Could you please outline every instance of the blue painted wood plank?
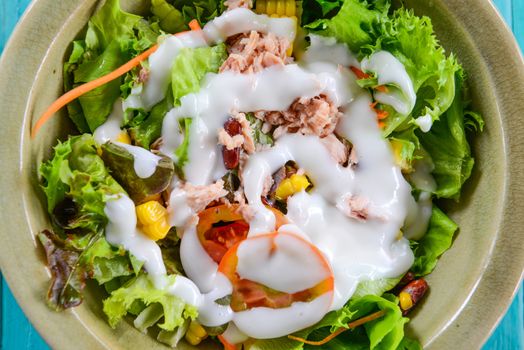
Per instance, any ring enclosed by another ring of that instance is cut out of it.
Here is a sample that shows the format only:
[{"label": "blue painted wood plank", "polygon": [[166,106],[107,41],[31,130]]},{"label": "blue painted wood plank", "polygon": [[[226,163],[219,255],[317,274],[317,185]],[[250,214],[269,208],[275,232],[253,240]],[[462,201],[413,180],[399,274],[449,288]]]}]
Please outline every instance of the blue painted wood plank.
[{"label": "blue painted wood plank", "polygon": [[2,52],[6,42],[10,34],[21,16],[29,4],[31,0],[1,0],[0,3],[0,53]]},{"label": "blue painted wood plank", "polygon": [[[0,304],[0,314],[1,318],[0,329],[0,350],[48,350],[49,348],[34,329],[17,304],[5,282],[0,277],[0,295],[2,300]],[[524,284],[520,290],[511,307],[494,333],[482,350],[524,350]],[[0,54],[12,30],[25,9],[31,0],[0,0]],[[509,25],[513,30],[518,42],[524,48],[524,0],[493,0]]]},{"label": "blue painted wood plank", "polygon": [[512,7],[513,14],[515,19],[513,22],[513,31],[520,45],[522,51],[524,51],[524,0],[513,0]]},{"label": "blue painted wood plank", "polygon": [[[512,9],[512,0],[493,0],[493,1],[501,14],[504,18],[510,28],[512,28],[513,22]],[[522,0],[518,0],[516,1],[520,1]]]},{"label": "blue painted wood plank", "polygon": [[1,350],[46,350],[50,349],[45,342],[31,325],[29,321],[22,312],[10,291],[6,283],[2,279],[0,283],[2,284],[1,292],[2,294],[2,304],[1,308],[2,312],[2,322],[1,327],[2,329]]}]

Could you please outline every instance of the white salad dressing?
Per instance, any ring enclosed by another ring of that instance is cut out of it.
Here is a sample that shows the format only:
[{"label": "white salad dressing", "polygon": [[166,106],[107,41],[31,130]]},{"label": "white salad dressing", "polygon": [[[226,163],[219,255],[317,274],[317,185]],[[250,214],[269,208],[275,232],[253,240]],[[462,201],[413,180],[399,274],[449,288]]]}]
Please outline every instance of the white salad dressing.
[{"label": "white salad dressing", "polygon": [[[275,290],[293,294],[313,287],[330,276],[321,259],[309,248],[309,244],[288,234],[282,234],[275,237],[273,241],[265,239],[246,240],[239,245],[237,253],[238,261],[237,273],[242,278],[257,282]],[[273,244],[279,248],[273,250]]]},{"label": "white salad dressing", "polygon": [[100,145],[105,143],[108,141],[116,141],[122,132],[121,127],[124,117],[124,111],[122,105],[122,101],[119,97],[114,103],[112,112],[108,117],[105,123],[98,127],[95,131],[93,135],[96,142]]},{"label": "white salad dressing", "polygon": [[125,103],[126,107],[150,109],[164,98],[171,78],[171,66],[182,48],[197,48],[216,44],[224,41],[230,36],[254,30],[265,33],[272,33],[279,37],[285,37],[292,43],[296,35],[296,22],[289,18],[271,18],[265,15],[259,15],[247,9],[239,8],[227,12],[207,23],[201,31],[192,31],[169,36],[164,38],[157,51],[149,57],[149,76],[142,89],[133,92]]},{"label": "white salad dressing", "polygon": [[384,104],[390,105],[399,113],[403,115],[408,115],[412,110],[415,105],[416,99],[416,94],[414,90],[413,84],[404,66],[397,58],[387,51],[377,51],[369,57],[364,59],[361,63],[361,68],[365,71],[370,71],[376,73],[379,85],[388,85],[389,92],[374,91],[374,96],[376,100]]},{"label": "white salad dressing", "polygon": [[113,142],[117,145],[123,148],[133,156],[134,160],[134,170],[137,176],[141,178],[148,178],[152,176],[155,172],[161,157],[143,148],[138,146],[134,146],[118,142]]},{"label": "white salad dressing", "polygon": [[425,114],[427,115],[421,116],[415,119],[415,124],[417,124],[422,132],[426,133],[430,131],[433,124],[433,119],[431,115],[429,114]]},{"label": "white salad dressing", "polygon": [[159,46],[156,52],[151,55],[149,59],[149,75],[148,79],[144,84],[141,96],[142,101],[142,105],[135,101],[134,104],[148,110],[164,98],[171,79],[171,68],[174,61],[182,48],[194,48],[207,46],[206,41],[201,32],[193,31],[174,36],[172,35],[164,38],[163,42]]},{"label": "white salad dressing", "polygon": [[229,37],[242,33],[248,33],[252,31],[257,31],[263,33],[272,33],[279,37],[286,38],[292,43],[296,35],[296,21],[290,18],[275,18],[264,15],[259,15],[248,9],[239,7],[226,12],[206,24],[203,29],[205,36],[210,43],[216,43],[225,41]]},{"label": "white salad dressing", "polygon": [[[174,156],[174,151],[183,139],[177,122],[181,118],[193,118],[189,134],[189,161],[183,170],[187,181],[194,185],[208,185],[225,172],[217,143],[217,133],[231,113],[264,110],[286,110],[296,99],[326,94],[344,113],[336,132],[350,141],[356,149],[359,164],[354,168],[341,166],[334,160],[318,137],[287,134],[281,137],[271,149],[251,155],[245,164],[241,176],[249,206],[254,215],[250,221],[249,237],[275,231],[275,216],[260,202],[264,180],[288,161],[295,160],[315,185],[311,193],[299,192],[288,199],[288,218],[292,223],[281,227],[279,232],[294,232],[320,249],[333,272],[335,289],[308,302],[294,302],[289,307],[278,309],[259,307],[237,312],[214,301],[232,294],[232,286],[203,248],[196,233],[195,213],[187,203],[186,193],[175,186],[170,199],[170,223],[183,232],[180,253],[185,272],[189,278],[177,277],[174,284],[167,285],[160,247],[137,229],[134,203],[125,195],[107,202],[105,210],[109,222],[105,231],[110,244],[123,246],[141,261],[157,286],[166,290],[198,308],[200,322],[207,326],[218,326],[231,321],[224,336],[233,343],[245,340],[246,336],[258,338],[276,338],[307,327],[319,321],[327,311],[340,308],[351,296],[360,281],[386,277],[398,277],[412,265],[413,255],[405,238],[398,239],[398,232],[418,208],[411,194],[411,189],[396,165],[388,142],[383,139],[368,94],[358,87],[347,65],[360,65],[346,47],[327,39],[312,37],[310,48],[298,64],[271,67],[255,74],[239,74],[228,72],[207,75],[200,91],[183,97],[180,106],[171,110],[165,117],[162,131],[163,153]],[[150,76],[140,95],[142,106],[148,109],[164,98],[170,75],[171,65],[181,48],[203,46],[224,40],[228,36],[252,30],[271,33],[293,39],[295,35],[295,23],[290,19],[270,18],[241,8],[226,12],[206,25],[203,32],[188,33],[166,39],[149,59]],[[259,253],[265,249],[246,240],[239,247],[237,272],[243,277],[282,291],[293,292],[309,288],[325,278],[326,272],[313,264],[314,256],[308,256],[307,250],[286,243],[269,264],[268,255]],[[409,114],[415,103],[413,85],[402,64],[387,52],[377,52],[362,64],[362,69],[376,72],[380,83],[397,86],[389,95],[374,95],[379,102],[390,104],[400,113]],[[354,197],[366,200],[368,217],[363,221],[348,216]]]},{"label": "white salad dressing", "polygon": [[[189,161],[183,170],[188,181],[196,185],[202,185],[209,184],[215,172],[219,158],[217,154],[220,149],[217,144],[217,130],[221,128],[230,115],[234,111],[285,110],[299,97],[313,97],[325,92],[334,101],[340,104],[349,102],[353,98],[347,82],[348,73],[343,73],[343,69],[336,65],[326,63],[315,65],[317,73],[312,73],[307,69],[294,64],[283,66],[274,66],[255,74],[241,74],[230,72],[226,72],[219,74],[208,74],[203,86],[199,92],[187,95],[181,98],[181,105],[171,110],[165,117],[162,131],[163,143],[162,152],[169,155],[173,155],[176,148],[180,143],[180,132],[178,126],[178,119],[186,117],[194,117],[190,130]],[[295,83],[289,85],[290,80]]]},{"label": "white salad dressing", "polygon": [[153,240],[151,240],[137,229],[137,220],[134,202],[126,195],[122,194],[115,198],[109,199],[106,203],[104,211],[108,219],[108,223],[105,232],[106,238],[109,243],[116,246],[122,246],[132,254],[136,258],[144,263],[144,267],[151,276],[161,276],[166,274],[166,269],[164,265],[160,248]]},{"label": "white salad dressing", "polygon": [[404,234],[406,238],[418,240],[426,233],[432,213],[433,204],[431,195],[437,188],[436,182],[431,173],[434,169],[434,165],[429,155],[425,154],[421,159],[418,159],[413,162],[414,171],[408,175],[408,179],[415,187],[421,191],[418,198],[416,210],[406,219]]}]

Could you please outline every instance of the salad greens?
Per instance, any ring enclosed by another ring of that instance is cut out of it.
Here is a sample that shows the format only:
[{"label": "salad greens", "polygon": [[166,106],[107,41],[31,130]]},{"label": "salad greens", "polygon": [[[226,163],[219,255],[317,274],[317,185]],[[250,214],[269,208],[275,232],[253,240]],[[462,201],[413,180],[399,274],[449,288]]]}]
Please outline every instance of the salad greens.
[{"label": "salad greens", "polygon": [[[116,100],[137,93],[133,89],[143,83],[140,69],[134,69],[126,75],[83,95],[68,105],[68,113],[81,135],[71,137],[55,146],[53,158],[41,165],[40,173],[54,230],[37,235],[45,250],[52,277],[47,300],[52,309],[60,310],[79,305],[87,280],[92,279],[103,285],[109,294],[102,304],[111,326],[115,327],[127,314],[136,315],[135,326],[142,331],[154,326],[161,329],[158,339],[173,346],[185,335],[189,322],[199,316],[196,308],[186,304],[179,298],[156,288],[143,271],[141,262],[121,247],[113,247],[105,239],[104,230],[108,220],[104,210],[106,201],[120,194],[128,194],[137,204],[166,190],[175,173],[183,179],[182,169],[188,161],[189,132],[192,118],[180,118],[180,129],[184,136],[175,153],[175,162],[165,158],[155,172],[161,179],[150,184],[134,175],[132,156],[113,144],[97,145],[91,133],[106,121]],[[447,54],[436,39],[430,18],[414,16],[413,11],[402,8],[392,11],[388,0],[303,0],[300,23],[307,32],[332,37],[345,44],[361,59],[381,50],[389,51],[403,64],[413,83],[418,101],[409,115],[402,115],[389,106],[380,106],[386,113],[384,134],[398,150],[404,172],[413,172],[414,162],[422,153],[430,156],[434,166],[432,173],[437,185],[433,195],[438,198],[458,200],[465,181],[470,177],[474,164],[468,140],[468,132],[483,131],[483,121],[479,115],[468,110],[464,93],[465,75],[455,56]],[[150,16],[144,17],[122,11],[118,0],[107,0],[90,20],[85,37],[73,42],[72,51],[63,67],[65,91],[105,75],[156,43],[159,36],[187,30],[189,21],[197,19],[202,26],[225,10],[220,0],[152,0]],[[317,324],[293,335],[313,341],[322,339],[353,321],[380,310],[385,312],[383,317],[346,331],[323,345],[315,346],[287,338],[256,340],[249,342],[248,350],[284,350],[422,349],[419,343],[405,336],[404,325],[409,321],[402,314],[397,297],[391,291],[400,282],[400,278],[362,282],[353,296],[342,309],[330,312]],[[160,137],[164,115],[186,95],[198,91],[206,74],[217,72],[229,55],[224,43],[212,47],[183,49],[173,62],[167,96],[150,110],[130,109],[126,111],[125,127],[136,145],[149,150]],[[420,277],[433,272],[439,258],[451,245],[458,226],[434,204],[427,233],[421,240],[411,242],[415,257],[411,272]],[[171,283],[183,273],[179,260],[179,241],[172,231],[161,243]],[[256,144],[273,145],[273,138],[263,130],[263,121],[248,113],[247,119],[253,130]],[[357,82],[374,93],[379,83],[373,72],[364,72],[366,76]],[[230,201],[238,185],[238,173],[229,172]],[[429,131],[422,131],[416,119],[429,116],[433,124]]]}]

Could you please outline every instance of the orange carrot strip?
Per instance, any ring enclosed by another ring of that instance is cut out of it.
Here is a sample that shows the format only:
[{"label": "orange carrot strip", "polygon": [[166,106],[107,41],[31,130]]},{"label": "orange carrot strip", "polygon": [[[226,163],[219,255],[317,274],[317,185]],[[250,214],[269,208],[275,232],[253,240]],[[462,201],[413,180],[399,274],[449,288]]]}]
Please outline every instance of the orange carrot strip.
[{"label": "orange carrot strip", "polygon": [[197,31],[202,30],[199,23],[196,19],[194,19],[189,22],[189,26],[192,31]]},{"label": "orange carrot strip", "polygon": [[351,71],[355,74],[358,79],[366,79],[370,78],[370,75],[364,72],[360,69],[356,67],[352,66],[350,66]]},{"label": "orange carrot strip", "polygon": [[[81,85],[69,91],[54,102],[53,102],[37,121],[34,126],[31,132],[31,138],[34,139],[40,128],[57,112],[65,106],[79,97],[95,89],[116,79],[130,71],[146,59],[158,49],[158,44],[156,44],[120,67],[104,76]],[[192,30],[202,30],[197,20],[193,20],[188,24]],[[187,31],[174,34],[177,35],[189,32]]]},{"label": "orange carrot strip", "polygon": [[319,341],[312,341],[302,338],[291,335],[287,335],[290,339],[302,342],[309,345],[319,346],[324,344],[328,342],[340,334],[350,329],[353,329],[359,326],[372,321],[381,317],[385,315],[387,311],[381,310],[367,316],[359,319],[348,324],[348,328],[341,327],[331,334],[325,338]]},{"label": "orange carrot strip", "polygon": [[383,85],[379,85],[375,87],[374,88],[374,89],[380,92],[386,93],[389,92],[389,88],[388,90],[387,86]]},{"label": "orange carrot strip", "polygon": [[31,138],[34,139],[37,133],[42,126],[58,111],[69,103],[88,92],[116,79],[130,71],[157,50],[158,45],[154,45],[146,51],[132,59],[114,71],[104,76],[79,86],[63,95],[52,104],[38,120],[34,126],[31,133]]},{"label": "orange carrot strip", "polygon": [[389,113],[387,111],[378,109],[376,110],[375,110],[377,114],[377,118],[380,120],[387,118],[389,115]]}]

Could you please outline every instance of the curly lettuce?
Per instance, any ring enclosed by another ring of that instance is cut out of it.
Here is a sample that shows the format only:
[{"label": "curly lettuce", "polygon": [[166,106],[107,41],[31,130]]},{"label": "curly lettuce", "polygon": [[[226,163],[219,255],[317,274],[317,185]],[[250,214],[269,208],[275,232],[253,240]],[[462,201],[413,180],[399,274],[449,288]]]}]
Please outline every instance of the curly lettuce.
[{"label": "curly lettuce", "polygon": [[[196,319],[197,315],[197,309],[193,306],[187,304],[178,297],[171,294],[165,290],[160,290],[155,288],[147,275],[141,274],[124,285],[120,288],[112,292],[110,296],[103,303],[103,309],[108,318],[110,325],[114,328],[128,312],[137,312],[137,305],[143,305],[143,307],[139,308],[141,313],[148,306],[154,304],[159,304],[162,309],[163,322],[156,325],[162,329],[168,331],[173,331],[178,327],[183,326],[186,319]],[[177,276],[168,276],[169,283],[173,283]]]}]

